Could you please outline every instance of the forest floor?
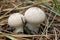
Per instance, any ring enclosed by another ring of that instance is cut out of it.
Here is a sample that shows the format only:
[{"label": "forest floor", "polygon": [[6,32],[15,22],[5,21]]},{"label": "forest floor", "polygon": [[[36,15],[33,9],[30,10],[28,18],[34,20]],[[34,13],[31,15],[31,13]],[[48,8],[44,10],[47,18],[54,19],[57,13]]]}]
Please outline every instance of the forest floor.
[{"label": "forest floor", "polygon": [[[60,16],[58,15],[57,15],[47,7],[44,5],[43,4],[40,0],[32,1],[32,2],[24,0],[0,0],[0,40],[11,40],[9,39],[14,40],[60,40]],[[46,14],[46,18],[47,17],[45,21],[46,22],[41,23],[40,25],[40,29],[38,34],[35,34],[31,35],[29,31],[28,31],[26,27],[24,30],[25,31],[24,34],[14,34],[13,32],[15,28],[9,26],[7,20],[8,22],[8,18],[11,14],[19,12],[23,14],[24,14],[25,11],[29,8],[31,7],[38,7],[42,9]],[[48,0],[44,1],[44,2],[49,4],[50,6],[56,8],[54,5],[54,4],[51,0]],[[59,2],[59,1],[58,0],[58,2]],[[59,3],[59,5],[60,5],[60,4]],[[27,32],[26,33],[26,31],[27,31]],[[44,33],[44,34],[43,35],[43,33]]]}]

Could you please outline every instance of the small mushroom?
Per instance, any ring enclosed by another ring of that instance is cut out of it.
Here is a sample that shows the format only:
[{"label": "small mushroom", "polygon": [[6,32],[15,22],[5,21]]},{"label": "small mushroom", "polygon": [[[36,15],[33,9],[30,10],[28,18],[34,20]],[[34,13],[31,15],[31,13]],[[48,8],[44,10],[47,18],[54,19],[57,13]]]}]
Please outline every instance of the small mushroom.
[{"label": "small mushroom", "polygon": [[8,19],[8,26],[9,24],[12,28],[13,27],[17,29],[13,32],[16,33],[20,33],[18,32],[23,33],[23,29],[24,23],[23,24],[24,20],[24,16],[22,14],[18,13],[15,13],[11,15],[10,16]]},{"label": "small mushroom", "polygon": [[39,27],[40,23],[41,23],[45,20],[46,16],[44,12],[44,10],[43,12],[40,8],[36,7],[32,7],[30,8],[26,11],[24,16],[26,21],[27,21],[26,27],[27,26],[31,31],[35,31],[37,34],[38,30],[38,29],[40,26]]}]

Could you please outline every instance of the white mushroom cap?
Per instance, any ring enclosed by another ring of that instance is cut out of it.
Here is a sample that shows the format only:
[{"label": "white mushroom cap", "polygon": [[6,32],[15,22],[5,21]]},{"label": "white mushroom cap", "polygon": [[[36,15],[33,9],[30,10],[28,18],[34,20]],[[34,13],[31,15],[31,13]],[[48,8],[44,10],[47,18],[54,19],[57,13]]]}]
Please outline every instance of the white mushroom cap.
[{"label": "white mushroom cap", "polygon": [[20,19],[24,16],[23,15],[18,13],[15,13],[11,15],[8,19],[8,24],[11,26],[18,26],[23,25],[22,19]]},{"label": "white mushroom cap", "polygon": [[[15,27],[17,29],[17,33],[19,31],[23,31],[23,24],[22,20],[24,21],[24,16],[21,14],[19,13],[15,13],[11,15],[10,16],[8,19],[8,25],[12,26],[10,27]],[[21,19],[21,18],[22,18],[22,19]]]},{"label": "white mushroom cap", "polygon": [[25,15],[24,15],[27,22],[30,23],[34,24],[38,24],[44,21],[46,17],[45,13],[39,8],[37,7],[32,7],[28,9],[25,13]]}]

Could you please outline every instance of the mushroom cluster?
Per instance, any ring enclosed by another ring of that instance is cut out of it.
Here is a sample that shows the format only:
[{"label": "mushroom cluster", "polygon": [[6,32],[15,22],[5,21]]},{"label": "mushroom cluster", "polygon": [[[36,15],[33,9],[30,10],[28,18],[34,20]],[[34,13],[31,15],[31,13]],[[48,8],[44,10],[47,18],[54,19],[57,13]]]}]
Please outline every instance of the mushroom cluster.
[{"label": "mushroom cluster", "polygon": [[15,13],[11,15],[8,19],[8,25],[12,26],[10,27],[15,27],[16,29],[14,32],[14,33],[23,32],[23,27],[24,23],[22,23],[26,21],[27,23],[26,22],[26,27],[28,27],[31,31],[35,31],[37,33],[39,26],[40,28],[39,24],[45,20],[46,16],[45,14],[40,8],[36,7],[32,7],[28,9],[27,9],[24,15],[23,17],[23,15],[19,13]]}]

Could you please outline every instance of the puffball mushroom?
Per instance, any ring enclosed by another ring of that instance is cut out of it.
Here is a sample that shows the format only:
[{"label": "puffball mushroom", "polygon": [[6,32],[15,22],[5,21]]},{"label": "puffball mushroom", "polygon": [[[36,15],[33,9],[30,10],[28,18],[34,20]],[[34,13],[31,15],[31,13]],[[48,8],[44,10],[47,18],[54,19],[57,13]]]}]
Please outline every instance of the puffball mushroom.
[{"label": "puffball mushroom", "polygon": [[[18,13],[15,13],[11,15],[10,16],[8,19],[8,25],[11,25],[9,26],[13,27],[17,29],[13,32],[15,33],[22,32],[23,34],[23,27],[24,23],[23,25],[24,17],[22,14]],[[23,21],[22,22],[22,20],[23,20]]]},{"label": "puffball mushroom", "polygon": [[27,24],[26,25],[30,30],[35,31],[37,32],[39,25],[39,24],[45,20],[46,16],[44,12],[44,10],[43,12],[40,8],[36,7],[32,7],[30,8],[26,11],[24,16],[26,21],[27,21]]}]

